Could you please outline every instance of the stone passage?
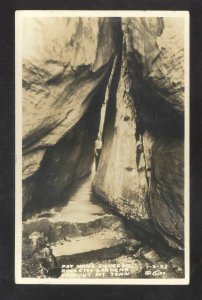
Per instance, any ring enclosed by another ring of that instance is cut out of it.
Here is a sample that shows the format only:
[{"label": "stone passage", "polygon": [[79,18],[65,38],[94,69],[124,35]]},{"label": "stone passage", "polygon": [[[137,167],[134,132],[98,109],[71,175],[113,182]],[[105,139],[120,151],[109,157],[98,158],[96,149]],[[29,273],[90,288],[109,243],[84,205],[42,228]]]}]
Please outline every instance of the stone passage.
[{"label": "stone passage", "polygon": [[[184,224],[184,59],[183,18],[102,18],[48,18],[47,20],[38,18],[26,18],[24,25],[23,46],[23,138],[22,142],[23,162],[23,277],[44,277],[77,276],[81,265],[94,265],[94,272],[87,273],[83,271],[82,276],[93,277],[100,276],[110,277],[117,276],[142,277],[146,276],[177,277],[183,276]],[[95,141],[100,133],[102,137],[102,147],[96,174],[92,167],[95,153]],[[104,266],[105,273],[95,271],[99,264]],[[116,271],[109,266],[119,264],[123,267]],[[129,272],[122,266],[130,260]],[[157,273],[153,273],[153,264]]]},{"label": "stone passage", "polygon": [[[68,193],[66,202],[59,206],[30,215],[28,219],[23,222],[23,276],[44,278],[49,277],[88,278],[111,278],[115,277],[124,278],[153,277],[152,273],[148,273],[148,266],[155,264],[163,266],[158,275],[160,278],[179,277],[183,276],[183,261],[174,268],[182,267],[176,272],[168,261],[168,257],[162,257],[153,249],[148,244],[143,244],[130,232],[126,230],[122,219],[111,212],[108,207],[102,206],[94,197],[92,193],[92,184],[94,177],[94,170],[90,175],[76,182]],[[170,256],[169,259],[174,258]]]}]

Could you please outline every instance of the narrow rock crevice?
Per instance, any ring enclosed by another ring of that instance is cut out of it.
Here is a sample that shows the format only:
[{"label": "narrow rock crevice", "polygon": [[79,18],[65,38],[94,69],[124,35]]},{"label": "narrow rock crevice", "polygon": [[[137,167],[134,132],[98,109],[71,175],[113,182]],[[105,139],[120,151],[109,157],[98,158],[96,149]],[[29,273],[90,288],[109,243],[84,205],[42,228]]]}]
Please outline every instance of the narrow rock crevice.
[{"label": "narrow rock crevice", "polygon": [[[36,277],[62,277],[64,271],[71,279],[80,264],[121,263],[130,259],[132,264],[131,274],[121,273],[124,278],[144,278],[147,264],[163,263],[168,267],[168,273],[162,273],[159,278],[179,278],[184,276],[183,248],[184,238],[184,129],[183,102],[184,94],[182,65],[183,59],[180,41],[174,45],[170,35],[174,29],[172,22],[166,18],[79,18],[68,20],[64,18],[56,25],[52,19],[44,24],[42,20],[30,20],[35,42],[29,50],[25,49],[23,72],[23,200],[24,207],[23,216],[23,277]],[[102,139],[101,155],[95,168],[95,143],[99,134]],[[62,265],[72,265],[72,270],[62,270]],[[34,271],[30,269],[29,262],[36,266]],[[69,25],[72,32],[66,32]],[[105,273],[106,279],[112,275]],[[47,52],[47,42],[50,46]],[[94,278],[93,272],[89,277]],[[38,46],[39,36],[41,41]]]},{"label": "narrow rock crevice", "polygon": [[[113,60],[111,59],[107,74],[92,96],[92,100],[85,114],[69,133],[68,133],[55,145],[49,148],[46,152],[39,169],[30,179],[24,182],[24,186],[29,186],[28,182],[32,182],[32,196],[25,208],[24,213],[30,212],[33,210],[38,210],[43,208],[52,206],[64,200],[63,192],[73,181],[88,175],[91,171],[94,160],[94,152],[95,142],[98,132],[100,120],[100,113],[102,104],[103,104],[106,87],[113,62]],[[27,197],[26,193],[23,194]]]}]

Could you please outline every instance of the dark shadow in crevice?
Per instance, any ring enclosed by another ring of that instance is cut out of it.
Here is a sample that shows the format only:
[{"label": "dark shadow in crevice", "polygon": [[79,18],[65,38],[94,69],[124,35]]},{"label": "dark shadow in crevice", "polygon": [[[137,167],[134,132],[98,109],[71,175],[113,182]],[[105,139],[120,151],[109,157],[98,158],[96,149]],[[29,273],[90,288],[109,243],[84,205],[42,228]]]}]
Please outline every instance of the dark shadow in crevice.
[{"label": "dark shadow in crevice", "polygon": [[[39,170],[28,180],[32,182],[34,187],[31,201],[25,206],[23,214],[27,216],[31,213],[55,206],[66,203],[71,193],[71,184],[78,179],[84,178],[90,174],[93,162],[94,162],[94,147],[98,132],[100,121],[100,112],[104,99],[106,88],[112,68],[114,57],[112,57],[109,64],[107,74],[97,88],[93,96],[90,104],[85,114],[66,136],[63,137],[58,143],[47,150],[43,159]],[[63,177],[67,176],[67,180],[58,180],[63,172]],[[63,162],[67,161],[65,166]]]},{"label": "dark shadow in crevice", "polygon": [[166,139],[184,140],[184,118],[183,114],[176,110],[173,105],[172,105],[164,99],[160,93],[149,78],[143,78],[143,68],[142,64],[138,60],[138,53],[134,54],[128,54],[128,61],[130,76],[133,80],[133,85],[130,91],[131,95],[133,98],[137,113],[137,134],[142,135],[146,129],[156,138],[161,137],[166,137]]}]

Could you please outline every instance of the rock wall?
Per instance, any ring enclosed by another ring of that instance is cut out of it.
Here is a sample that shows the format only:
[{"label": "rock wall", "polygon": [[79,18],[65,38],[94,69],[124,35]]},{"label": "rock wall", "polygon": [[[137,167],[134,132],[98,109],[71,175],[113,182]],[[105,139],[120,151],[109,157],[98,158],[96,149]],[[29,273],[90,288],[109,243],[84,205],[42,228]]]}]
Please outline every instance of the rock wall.
[{"label": "rock wall", "polygon": [[[92,101],[96,102],[98,111],[100,108],[100,96],[97,97],[99,91],[105,89],[105,82],[109,75],[115,53],[118,36],[116,32],[114,23],[108,18],[59,18],[25,18],[24,22],[23,41],[23,157],[23,204],[32,198],[29,191],[33,190],[33,183],[32,176],[36,177],[36,173],[40,168],[44,158],[43,166],[49,157],[51,167],[52,165],[52,154],[55,150],[58,154],[58,148],[62,150],[61,142],[66,149],[66,144],[69,139],[68,133],[72,131],[78,136],[74,129],[76,125],[90,109]],[[76,174],[69,174],[70,178],[81,176],[89,172],[90,165],[86,165],[88,161],[92,161],[92,157],[86,159],[86,163],[80,162],[80,166],[75,165],[73,169],[67,168]],[[87,157],[93,153],[86,146],[85,141],[90,138],[93,144],[92,137],[87,136],[84,128],[81,138],[76,142],[82,142],[82,145],[75,147],[83,147],[80,152],[86,153]],[[99,118],[96,113],[94,117],[99,124]],[[69,183],[69,180],[63,179],[64,182]],[[66,155],[60,152],[61,157]],[[50,152],[45,157],[46,151]],[[67,167],[68,158],[65,163]],[[51,147],[56,145],[56,149]],[[93,145],[89,145],[91,150]],[[75,149],[75,154],[78,150],[79,149]]]},{"label": "rock wall", "polygon": [[95,98],[90,105],[87,112],[73,128],[70,132],[65,135],[56,145],[54,145],[47,150],[41,163],[40,169],[29,179],[27,181],[27,186],[31,182],[32,186],[30,203],[25,207],[25,211],[28,212],[42,208],[51,207],[66,200],[67,194],[66,188],[75,180],[83,177],[91,172],[92,166],[94,159],[94,148],[95,142],[98,132],[100,116],[100,111],[104,95],[103,95],[106,83],[103,81],[103,85],[99,92],[96,93]]},{"label": "rock wall", "polygon": [[107,119],[108,124],[105,131],[104,144],[97,175],[94,184],[95,193],[110,204],[118,213],[149,231],[157,230],[171,246],[178,249],[183,249],[184,229],[183,211],[184,207],[183,193],[184,189],[183,119],[184,101],[184,74],[183,37],[182,33],[183,27],[183,20],[175,20],[171,18],[122,18],[123,50],[120,75],[118,83],[117,94],[109,97],[110,104],[108,108],[110,113]]},{"label": "rock wall", "polygon": [[155,141],[152,151],[152,177],[150,195],[150,208],[152,219],[157,229],[164,237],[168,241],[169,245],[175,248],[183,249],[184,225],[184,145],[182,141],[173,139],[170,140],[163,137]]},{"label": "rock wall", "polygon": [[153,145],[151,151],[151,181],[149,193],[149,214],[154,224],[155,229],[160,232],[170,245],[175,248],[182,249],[184,238],[184,156],[183,148],[184,146],[184,118],[183,114],[184,110],[184,37],[183,32],[184,20],[180,18],[136,18],[132,19],[124,19],[122,25],[126,42],[127,56],[129,60],[130,75],[134,84],[132,94],[136,96],[136,105],[138,114],[139,126],[142,132],[148,131],[153,141]]},{"label": "rock wall", "polygon": [[134,103],[134,99],[130,96],[131,81],[127,73],[127,62],[124,50],[122,55],[120,53],[121,67],[117,66],[116,72],[120,72],[120,78],[118,80],[117,95],[113,94],[115,86],[114,82],[111,87],[112,90],[109,96],[106,118],[106,125],[103,143],[104,144],[97,172],[94,183],[94,189],[96,194],[105,201],[109,202],[112,207],[122,215],[131,220],[141,222],[146,224],[149,220],[148,209],[148,184],[146,174],[146,166],[145,155],[148,156],[148,153],[140,152],[137,145],[138,142],[142,144],[142,137],[138,135],[136,123],[137,114]]},{"label": "rock wall", "polygon": [[155,90],[162,98],[162,99],[170,104],[177,111],[182,113],[184,110],[184,34],[182,34],[184,29],[184,18],[145,18],[122,18],[122,27],[126,41],[127,47],[127,52],[134,55],[134,56],[141,66],[142,76]]}]

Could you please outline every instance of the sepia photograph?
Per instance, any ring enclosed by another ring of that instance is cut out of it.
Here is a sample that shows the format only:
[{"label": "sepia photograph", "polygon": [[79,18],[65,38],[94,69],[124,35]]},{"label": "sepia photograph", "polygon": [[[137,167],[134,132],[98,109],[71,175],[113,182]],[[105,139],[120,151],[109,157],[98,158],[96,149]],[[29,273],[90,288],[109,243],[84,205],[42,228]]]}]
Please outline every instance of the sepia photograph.
[{"label": "sepia photograph", "polygon": [[16,39],[15,43],[16,125],[15,224],[15,282],[21,284],[161,284],[180,285],[189,284],[189,118],[189,13],[184,11],[30,11],[16,11],[15,20]]}]

